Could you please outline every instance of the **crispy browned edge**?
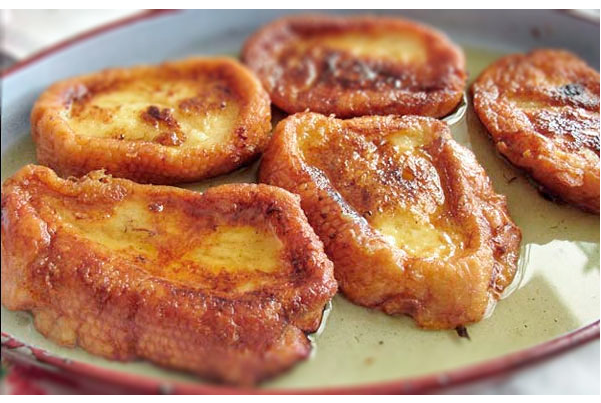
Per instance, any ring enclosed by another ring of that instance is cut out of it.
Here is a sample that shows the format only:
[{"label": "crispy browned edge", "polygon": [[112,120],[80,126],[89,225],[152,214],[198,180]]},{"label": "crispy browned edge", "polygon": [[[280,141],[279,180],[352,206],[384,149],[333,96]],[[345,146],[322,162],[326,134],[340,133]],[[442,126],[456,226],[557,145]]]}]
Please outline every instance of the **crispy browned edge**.
[{"label": "crispy browned edge", "polygon": [[[511,118],[511,109],[494,100],[492,105],[486,98],[493,95],[492,91],[496,85],[494,76],[505,71],[509,74],[514,74],[514,68],[521,63],[528,63],[530,57],[544,57],[548,62],[544,68],[557,69],[560,62],[574,63],[578,69],[585,71],[580,78],[587,87],[596,85],[596,92],[599,93],[599,73],[586,65],[586,63],[570,52],[554,49],[539,49],[526,54],[513,54],[502,57],[486,68],[474,82],[471,87],[474,109],[479,119],[487,130],[498,151],[514,165],[520,168],[536,181],[542,193],[554,199],[563,200],[589,212],[599,214],[600,204],[600,181],[599,164],[590,164],[586,162],[582,165],[583,159],[576,155],[572,155],[573,160],[564,160],[558,155],[549,152],[548,143],[540,138],[538,134],[522,126]],[[515,82],[523,77],[514,77]]]},{"label": "crispy browned edge", "polygon": [[[324,306],[337,291],[332,265],[323,251],[323,245],[306,221],[298,197],[276,187],[251,184],[225,185],[213,188],[203,194],[176,188],[137,184],[123,179],[114,179],[96,170],[80,180],[62,180],[46,167],[27,165],[2,185],[2,303],[9,310],[31,310],[37,328],[43,335],[62,345],[78,345],[91,353],[117,360],[144,358],[165,366],[190,371],[211,379],[240,384],[251,384],[280,372],[308,356],[312,346],[303,332],[314,332],[320,324]],[[237,295],[196,289],[193,284],[174,283],[164,278],[154,277],[136,267],[135,262],[123,260],[110,251],[56,227],[56,223],[44,221],[29,201],[37,195],[28,191],[40,186],[58,194],[81,195],[92,198],[119,199],[125,191],[143,194],[151,201],[154,194],[168,195],[186,208],[192,220],[197,209],[208,209],[235,222],[249,209],[254,209],[271,224],[288,249],[287,257],[294,269],[286,284]]]},{"label": "crispy browned edge", "polygon": [[[128,178],[142,183],[169,184],[195,181],[227,173],[257,158],[268,143],[271,129],[269,97],[253,73],[234,59],[195,57],[174,62],[166,62],[157,66],[140,66],[128,68],[115,68],[88,75],[71,78],[54,84],[38,98],[31,113],[32,136],[36,144],[38,162],[52,168],[62,176],[81,176],[92,170],[103,169],[114,176]],[[107,91],[106,84],[117,78],[144,79],[144,74],[154,69],[161,69],[163,74],[176,76],[190,72],[196,74],[217,74],[232,82],[231,89],[240,108],[240,112],[229,140],[211,150],[197,148],[189,149],[179,149],[153,142],[83,137],[69,129],[68,121],[61,117],[65,109],[65,102],[77,95],[77,87],[82,84],[97,86]]]},{"label": "crispy browned edge", "polygon": [[[399,256],[389,244],[362,222],[362,217],[348,205],[326,177],[316,176],[303,158],[296,139],[296,129],[305,119],[320,115],[312,113],[298,113],[278,123],[261,163],[259,176],[260,182],[280,186],[301,196],[301,205],[314,229],[324,243],[326,252],[334,264],[335,275],[341,291],[353,302],[392,314],[404,313],[411,315],[422,328],[451,328],[480,320],[489,311],[487,303],[496,300],[515,277],[522,232],[512,221],[507,208],[505,196],[495,193],[490,180],[471,151],[453,141],[447,126],[442,122],[429,118],[410,116],[371,116],[346,120],[342,123],[360,133],[373,131],[374,126],[382,133],[403,127],[403,122],[415,119],[429,120],[441,136],[428,147],[436,154],[432,161],[444,180],[445,194],[455,208],[453,214],[463,224],[465,232],[480,245],[471,256],[439,262],[441,273],[450,274],[445,278],[430,278],[426,284],[426,300],[408,302],[405,296],[398,294],[399,284],[404,280],[396,275],[389,275],[379,269],[399,260]],[[479,284],[471,284],[456,273],[463,268],[490,270],[489,279]],[[418,272],[430,263],[422,261],[413,269]],[[481,260],[488,257],[487,248],[492,251],[493,261]],[[447,281],[455,282],[457,287],[445,285]],[[376,292],[387,297],[378,299]],[[322,116],[323,120],[335,118]]]},{"label": "crispy browned edge", "polygon": [[[406,19],[367,15],[352,16],[300,15],[281,18],[264,26],[247,39],[242,50],[242,59],[257,75],[269,93],[272,101],[275,105],[289,113],[303,112],[308,110],[328,115],[333,114],[340,118],[354,117],[368,115],[416,115],[442,117],[452,112],[461,100],[467,76],[465,69],[465,58],[461,49],[450,41],[446,35],[430,27]],[[279,91],[271,85],[269,64],[277,65],[279,61],[273,60],[273,49],[283,42],[289,40],[291,25],[300,27],[304,30],[318,30],[326,27],[330,30],[340,32],[351,28],[363,30],[367,32],[383,26],[389,29],[402,31],[409,30],[427,38],[427,45],[432,48],[435,59],[426,63],[430,67],[437,68],[441,66],[441,75],[447,74],[449,81],[445,88],[428,94],[423,98],[423,92],[404,93],[378,89],[364,90],[345,89],[335,82],[318,90],[312,87],[308,90],[296,90],[297,83],[284,83],[283,90]],[[299,98],[292,99],[291,92],[297,93]],[[449,72],[448,66],[453,68]]]}]

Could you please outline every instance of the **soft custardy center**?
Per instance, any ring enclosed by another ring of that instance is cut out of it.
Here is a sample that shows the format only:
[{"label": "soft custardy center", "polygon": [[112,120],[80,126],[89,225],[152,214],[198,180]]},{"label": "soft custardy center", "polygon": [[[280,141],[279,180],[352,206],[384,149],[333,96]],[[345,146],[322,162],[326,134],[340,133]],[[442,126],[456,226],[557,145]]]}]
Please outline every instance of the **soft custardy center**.
[{"label": "soft custardy center", "polygon": [[219,226],[213,231],[201,237],[196,245],[182,256],[181,262],[189,261],[211,271],[244,272],[250,272],[257,271],[271,274],[279,269],[283,245],[281,241],[273,232],[249,226]]},{"label": "soft custardy center", "polygon": [[385,213],[377,216],[371,220],[371,225],[384,236],[387,241],[393,245],[405,251],[408,255],[419,258],[444,258],[453,256],[457,251],[463,247],[462,237],[458,231],[449,225],[443,225],[432,223],[430,217],[413,214],[405,210],[399,210],[389,213]]},{"label": "soft custardy center", "polygon": [[146,201],[133,199],[120,202],[113,209],[88,212],[75,212],[59,203],[54,203],[63,223],[73,230],[80,236],[132,260],[144,266],[146,270],[155,275],[173,280],[194,282],[208,275],[214,275],[224,272],[241,274],[246,273],[273,273],[282,268],[283,243],[272,229],[245,225],[220,225],[203,228],[201,223],[191,221],[189,216],[176,209],[157,207]]},{"label": "soft custardy center", "polygon": [[376,59],[386,59],[398,62],[409,63],[424,63],[427,57],[426,48],[422,41],[416,35],[397,33],[376,33],[369,35],[362,33],[349,33],[333,35],[320,36],[315,41],[319,46],[348,52],[353,55],[359,57],[364,57]]},{"label": "soft custardy center", "polygon": [[165,226],[159,230],[154,223],[151,215],[144,204],[130,201],[123,201],[112,210],[94,210],[74,211],[59,204],[57,210],[61,217],[64,224],[76,230],[79,235],[110,250],[123,253],[143,259],[156,259],[158,255],[157,240],[165,236]]},{"label": "soft custardy center", "polygon": [[[198,146],[210,147],[228,140],[234,126],[240,108],[233,101],[220,99],[218,94],[207,94],[202,83],[183,80],[166,83],[156,80],[146,80],[127,83],[103,93],[93,94],[91,98],[66,110],[64,117],[68,122],[70,127],[78,136],[133,141],[145,141],[181,147]],[[152,108],[157,112],[153,117]]]}]

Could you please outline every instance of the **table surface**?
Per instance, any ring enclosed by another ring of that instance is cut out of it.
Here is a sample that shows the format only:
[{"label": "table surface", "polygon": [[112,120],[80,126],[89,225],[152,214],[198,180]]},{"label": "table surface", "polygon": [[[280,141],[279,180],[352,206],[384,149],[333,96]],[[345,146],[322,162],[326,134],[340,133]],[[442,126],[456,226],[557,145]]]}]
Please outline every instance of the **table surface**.
[{"label": "table surface", "polygon": [[[568,352],[501,376],[444,390],[443,393],[464,394],[600,394],[600,341],[595,340]],[[14,61],[25,58],[40,50],[81,32],[136,13],[141,10],[1,10],[1,18],[3,38],[0,49],[3,59],[0,66],[4,66]],[[11,386],[4,384],[7,378],[3,378],[0,390],[4,393],[11,393]],[[61,385],[59,393],[77,393],[77,390],[66,390]],[[45,392],[53,392],[52,386],[45,385]]]}]

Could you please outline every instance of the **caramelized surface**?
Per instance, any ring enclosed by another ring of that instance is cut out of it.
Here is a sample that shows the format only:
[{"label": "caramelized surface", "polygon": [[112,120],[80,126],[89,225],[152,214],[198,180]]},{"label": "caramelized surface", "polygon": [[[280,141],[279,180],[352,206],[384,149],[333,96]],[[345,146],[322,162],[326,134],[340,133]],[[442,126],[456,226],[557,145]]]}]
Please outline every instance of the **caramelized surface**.
[{"label": "caramelized surface", "polygon": [[475,110],[490,134],[499,151],[515,165],[526,170],[542,187],[546,193],[562,199],[591,212],[599,212],[600,165],[599,158],[599,74],[569,52],[557,50],[538,50],[525,55],[517,54],[504,57],[486,69],[472,86]]},{"label": "caramelized surface", "polygon": [[108,173],[142,182],[161,183],[172,183],[198,180],[230,171],[255,158],[262,150],[268,140],[270,127],[269,98],[253,75],[234,60],[194,58],[153,67],[148,66],[107,70],[91,75],[73,78],[53,85],[38,100],[32,112],[32,131],[37,147],[38,160],[65,176],[71,175],[78,176],[95,169],[106,169]]},{"label": "caramelized surface", "polygon": [[334,263],[336,277],[343,292],[355,303],[384,310],[389,313],[408,313],[422,326],[432,328],[451,328],[481,319],[494,301],[511,281],[515,273],[521,234],[510,218],[503,197],[494,193],[488,178],[471,153],[452,140],[445,124],[433,119],[414,117],[373,117],[339,120],[312,113],[292,115],[278,125],[260,168],[260,181],[285,188],[300,195],[303,208],[311,224],[325,244],[327,253]]},{"label": "caramelized surface", "polygon": [[267,25],[252,36],[246,43],[243,50],[243,60],[259,77],[275,105],[290,113],[301,112],[306,110],[345,117],[368,115],[413,114],[441,117],[451,112],[460,101],[466,77],[464,58],[460,50],[439,32],[406,20],[381,17],[337,17],[321,15],[283,18]]},{"label": "caramelized surface", "polygon": [[439,175],[431,161],[431,157],[423,148],[432,142],[439,134],[434,131],[424,130],[423,123],[416,121],[399,131],[387,133],[380,139],[360,135],[356,132],[332,125],[328,120],[317,120],[316,124],[300,125],[297,130],[299,150],[307,164],[318,169],[329,179],[332,187],[340,192],[345,201],[392,244],[413,256],[423,258],[450,256],[462,245],[465,237],[461,230],[449,220],[450,214]]},{"label": "caramelized surface", "polygon": [[204,376],[234,383],[252,383],[286,369],[309,354],[310,344],[304,333],[317,330],[324,306],[336,291],[331,262],[326,257],[322,245],[306,221],[297,199],[284,190],[262,185],[226,185],[214,188],[203,194],[174,188],[140,185],[121,179],[115,179],[96,171],[79,180],[61,180],[48,168],[30,165],[25,167],[2,186],[2,303],[11,310],[32,310],[38,331],[56,342],[67,345],[79,345],[92,353],[115,359],[145,358],[166,366],[192,371]]}]

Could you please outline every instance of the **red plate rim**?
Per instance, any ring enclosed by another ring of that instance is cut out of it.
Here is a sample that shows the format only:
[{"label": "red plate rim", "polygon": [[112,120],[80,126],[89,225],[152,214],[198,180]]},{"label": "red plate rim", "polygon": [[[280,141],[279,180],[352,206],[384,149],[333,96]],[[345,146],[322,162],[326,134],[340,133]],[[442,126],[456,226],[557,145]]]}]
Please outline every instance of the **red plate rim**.
[{"label": "red plate rim", "polygon": [[[544,343],[500,357],[457,369],[415,377],[357,386],[344,386],[309,388],[288,388],[284,389],[272,388],[265,389],[257,388],[244,388],[212,384],[198,384],[191,382],[165,381],[152,377],[138,375],[117,370],[106,369],[101,367],[52,355],[42,349],[27,345],[2,332],[2,351],[8,353],[16,348],[29,350],[33,358],[25,361],[39,367],[43,370],[51,371],[42,364],[48,364],[63,371],[65,376],[70,379],[83,376],[89,379],[143,393],[202,394],[370,394],[386,394],[401,393],[408,394],[423,393],[462,384],[495,375],[499,376],[521,367],[529,365],[599,337],[600,325],[599,320],[593,323]],[[18,355],[26,356],[26,352],[17,352],[14,361],[19,364]],[[11,359],[13,354],[7,354],[6,358]]]},{"label": "red plate rim", "polygon": [[[2,331],[2,351],[7,352],[20,348],[27,348],[42,369],[48,370],[40,364],[46,364],[64,371],[67,376],[78,377],[82,376],[99,381],[145,393],[210,394],[375,394],[402,393],[420,393],[457,385],[495,375],[500,375],[523,366],[531,364],[600,337],[600,320],[593,323],[551,340],[510,354],[453,370],[392,381],[355,386],[344,386],[292,389],[275,389],[241,388],[237,387],[174,381],[162,381],[158,379],[100,367],[82,362],[70,360],[54,356],[42,349],[23,343]],[[4,78],[43,58],[63,49],[105,32],[137,22],[169,13],[174,10],[148,10],[85,32],[40,51],[0,72],[0,78]]]}]

